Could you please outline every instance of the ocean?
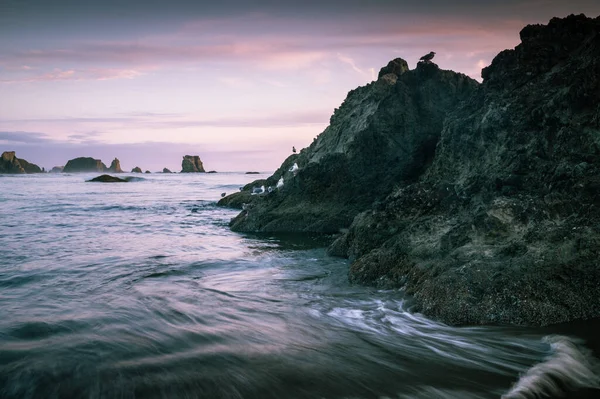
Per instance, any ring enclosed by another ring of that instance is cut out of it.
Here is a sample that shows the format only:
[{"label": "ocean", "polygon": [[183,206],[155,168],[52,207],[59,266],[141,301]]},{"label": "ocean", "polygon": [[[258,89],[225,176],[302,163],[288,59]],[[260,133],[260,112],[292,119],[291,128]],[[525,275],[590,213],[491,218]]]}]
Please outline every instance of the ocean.
[{"label": "ocean", "polygon": [[564,390],[593,395],[599,393],[598,358],[600,322],[596,320],[546,328],[495,327],[450,327],[411,311],[411,303],[401,290],[381,290],[348,284],[348,260],[326,256],[326,239],[317,236],[239,234],[229,231],[228,222],[238,211],[215,206],[221,194],[238,191],[240,186],[268,175],[246,175],[242,173],[209,174],[145,174],[128,183],[109,184],[85,182],[96,175],[80,174],[0,175],[0,398],[499,398],[559,397]]}]

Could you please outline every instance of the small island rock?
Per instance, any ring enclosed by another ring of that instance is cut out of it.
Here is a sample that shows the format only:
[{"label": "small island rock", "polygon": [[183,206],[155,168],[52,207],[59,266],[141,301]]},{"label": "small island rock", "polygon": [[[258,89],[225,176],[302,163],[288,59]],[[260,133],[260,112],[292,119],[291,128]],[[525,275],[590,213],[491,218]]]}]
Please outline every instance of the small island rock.
[{"label": "small island rock", "polygon": [[93,172],[103,172],[107,169],[106,165],[101,162],[101,160],[96,159],[89,157],[79,157],[68,161],[63,169],[63,173]]},{"label": "small island rock", "polygon": [[21,174],[42,173],[42,171],[37,165],[30,163],[26,160],[17,158],[14,151],[8,151],[2,153],[0,160],[0,173],[15,174]]},{"label": "small island rock", "polygon": [[111,183],[115,183],[128,182],[128,180],[123,179],[116,177],[104,174],[105,175],[102,175],[87,181],[88,182],[96,182]]},{"label": "small island rock", "polygon": [[134,167],[131,171],[131,173],[142,173],[142,172],[141,168],[137,167]]},{"label": "small island rock", "polygon": [[109,172],[114,173],[123,173],[125,172],[121,169],[120,162],[117,157],[112,162],[108,170]]},{"label": "small island rock", "polygon": [[184,155],[182,163],[182,173],[204,173],[205,171],[203,167],[203,164],[199,156]]},{"label": "small island rock", "polygon": [[162,173],[166,173],[168,174],[173,173],[167,168],[163,168],[163,169]]}]

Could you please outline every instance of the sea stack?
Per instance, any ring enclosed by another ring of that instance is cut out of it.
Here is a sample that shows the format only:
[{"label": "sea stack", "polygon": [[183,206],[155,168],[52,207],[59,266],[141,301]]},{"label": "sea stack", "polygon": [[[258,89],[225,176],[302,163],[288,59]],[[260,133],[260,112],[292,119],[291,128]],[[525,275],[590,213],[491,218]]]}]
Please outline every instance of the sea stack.
[{"label": "sea stack", "polygon": [[131,171],[131,173],[143,173],[141,169],[142,168],[135,166],[137,167],[134,167]]},{"label": "sea stack", "polygon": [[[482,72],[483,84],[455,72],[442,70],[433,62],[419,62],[414,70],[408,70],[400,59],[383,68],[377,81],[351,91],[342,105],[332,114],[329,127],[308,147],[286,159],[272,177],[247,184],[242,191],[221,199],[220,205],[252,208],[251,212],[243,211],[229,224],[233,230],[249,232],[343,232],[329,248],[329,254],[350,258],[349,282],[385,288],[403,288],[410,297],[413,310],[454,325],[501,324],[524,325],[546,325],[600,317],[600,268],[598,262],[600,244],[600,143],[600,97],[597,92],[600,85],[600,18],[572,15],[565,18],[553,18],[548,25],[527,25],[520,33],[521,42],[516,48],[500,52]],[[267,196],[251,196],[253,186],[272,186],[283,176],[285,188]],[[296,162],[300,168],[296,176],[288,170]]]},{"label": "sea stack", "polygon": [[120,161],[116,157],[112,162],[109,168],[108,167],[108,172],[113,173],[124,173],[122,169],[121,170]]},{"label": "sea stack", "polygon": [[181,173],[205,173],[205,168],[204,170],[203,164],[199,156],[184,155],[182,163],[182,169]]},{"label": "sea stack", "polygon": [[74,159],[69,160],[63,169],[63,173],[68,173],[91,172],[103,172],[107,169],[106,165],[101,162],[101,160],[96,159],[89,157],[79,157]]},{"label": "sea stack", "polygon": [[163,173],[168,174],[173,173],[167,168],[163,168],[162,174]]},{"label": "sea stack", "polygon": [[8,151],[2,153],[0,160],[0,173],[13,174],[21,174],[42,173],[42,171],[37,165],[30,163],[26,160],[17,158],[15,151]]}]

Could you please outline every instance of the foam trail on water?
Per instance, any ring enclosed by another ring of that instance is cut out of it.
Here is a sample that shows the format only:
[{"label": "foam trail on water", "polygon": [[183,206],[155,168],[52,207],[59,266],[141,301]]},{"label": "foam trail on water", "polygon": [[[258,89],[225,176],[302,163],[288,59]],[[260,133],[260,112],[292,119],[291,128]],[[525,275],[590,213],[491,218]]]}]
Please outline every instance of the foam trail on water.
[{"label": "foam trail on water", "polygon": [[580,341],[563,336],[554,335],[544,337],[543,341],[551,345],[552,353],[545,361],[530,368],[515,384],[508,393],[503,395],[501,399],[524,399],[544,397],[562,397],[569,392],[586,389],[600,389],[600,363],[592,354],[590,350],[584,347]]}]

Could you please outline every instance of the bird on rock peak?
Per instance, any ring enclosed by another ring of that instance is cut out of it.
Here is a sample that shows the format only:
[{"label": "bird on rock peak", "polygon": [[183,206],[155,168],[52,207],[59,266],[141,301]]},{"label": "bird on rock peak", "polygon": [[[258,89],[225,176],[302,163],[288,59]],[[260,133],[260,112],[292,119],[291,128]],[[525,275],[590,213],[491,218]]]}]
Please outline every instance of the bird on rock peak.
[{"label": "bird on rock peak", "polygon": [[429,53],[425,55],[420,58],[420,61],[427,63],[431,62],[431,61],[434,57],[436,53],[432,51],[432,52]]}]

